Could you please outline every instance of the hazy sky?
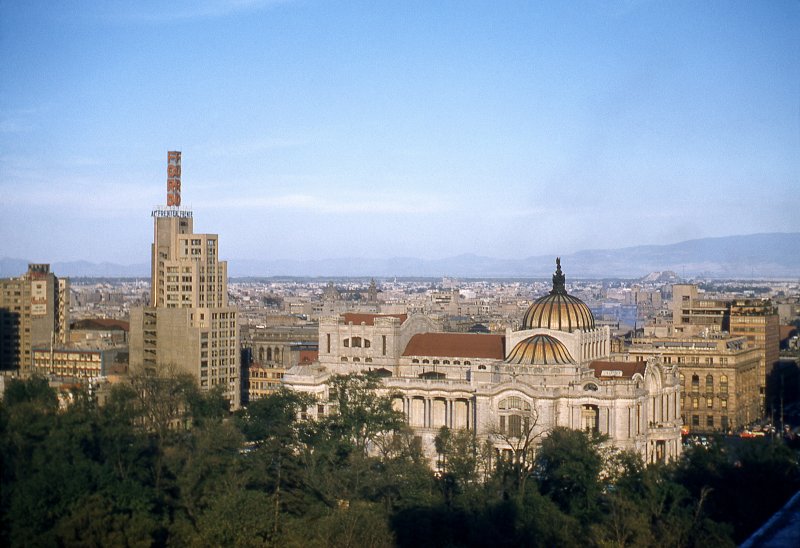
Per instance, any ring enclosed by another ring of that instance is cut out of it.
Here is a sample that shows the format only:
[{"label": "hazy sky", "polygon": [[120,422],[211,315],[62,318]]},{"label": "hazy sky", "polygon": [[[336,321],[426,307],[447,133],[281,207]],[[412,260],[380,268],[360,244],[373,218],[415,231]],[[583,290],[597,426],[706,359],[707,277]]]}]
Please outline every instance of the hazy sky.
[{"label": "hazy sky", "polygon": [[4,0],[0,10],[0,256],[47,262],[82,259],[126,264],[148,262],[152,235],[151,208],[165,202],[167,150],[183,152],[183,204],[194,209],[195,231],[219,233],[222,258],[442,257],[471,252],[499,258],[675,242],[699,237],[800,230],[800,1],[671,2],[383,2],[260,1],[256,0],[48,2]]}]

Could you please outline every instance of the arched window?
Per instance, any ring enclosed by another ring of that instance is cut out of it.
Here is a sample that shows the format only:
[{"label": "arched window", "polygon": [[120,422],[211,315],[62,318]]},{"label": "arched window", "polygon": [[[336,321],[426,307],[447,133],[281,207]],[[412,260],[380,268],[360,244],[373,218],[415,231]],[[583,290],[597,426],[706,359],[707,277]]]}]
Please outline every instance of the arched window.
[{"label": "arched window", "polygon": [[350,347],[350,339],[344,339],[343,344],[344,347]]},{"label": "arched window", "polygon": [[691,388],[692,392],[699,392],[699,375],[695,374],[693,374],[691,380]]},{"label": "arched window", "polygon": [[720,392],[724,394],[728,394],[728,379],[727,375],[721,375],[720,380]]},{"label": "arched window", "polygon": [[709,374],[706,377],[706,393],[713,393],[713,375]]},{"label": "arched window", "polygon": [[268,348],[267,351],[267,361],[272,361],[272,348]]},{"label": "arched window", "polygon": [[501,410],[519,410],[530,411],[531,409],[530,403],[529,403],[518,396],[511,396],[500,401],[498,407]]},{"label": "arched window", "polygon": [[352,337],[351,340],[351,346],[355,348],[356,347],[361,347],[362,345],[362,339],[359,337]]},{"label": "arched window", "polygon": [[500,432],[512,437],[525,437],[529,436],[535,423],[532,423],[531,404],[525,400],[518,396],[511,396],[501,400],[498,404],[498,409],[500,410],[499,423]]}]

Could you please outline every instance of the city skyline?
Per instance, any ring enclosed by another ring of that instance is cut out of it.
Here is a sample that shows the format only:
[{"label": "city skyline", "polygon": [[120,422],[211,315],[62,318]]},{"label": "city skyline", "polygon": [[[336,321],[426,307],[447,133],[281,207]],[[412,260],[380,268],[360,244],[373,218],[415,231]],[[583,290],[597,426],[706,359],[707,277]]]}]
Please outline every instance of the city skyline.
[{"label": "city skyline", "polygon": [[755,233],[800,231],[798,186],[800,170],[800,40],[798,3],[696,5],[688,3],[609,2],[601,4],[401,5],[352,4],[332,6],[314,2],[215,2],[170,4],[3,5],[0,9],[0,208],[1,256],[47,262],[82,260],[141,263],[149,253],[151,208],[166,201],[166,151],[183,151],[183,201],[197,213],[198,229],[224,235],[225,259],[413,256],[432,259],[468,253],[505,258],[678,242],[691,239]]}]

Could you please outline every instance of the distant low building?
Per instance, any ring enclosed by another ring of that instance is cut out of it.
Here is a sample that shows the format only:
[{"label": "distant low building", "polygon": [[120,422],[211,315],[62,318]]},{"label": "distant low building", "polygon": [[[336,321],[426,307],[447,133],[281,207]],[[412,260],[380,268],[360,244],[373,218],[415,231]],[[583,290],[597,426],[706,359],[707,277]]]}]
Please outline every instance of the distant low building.
[{"label": "distant low building", "polygon": [[47,377],[56,377],[87,381],[94,378],[104,377],[109,374],[118,371],[118,356],[127,354],[127,347],[119,347],[100,349],[87,349],[57,347],[53,348],[37,348],[33,350],[33,365],[32,372]]}]

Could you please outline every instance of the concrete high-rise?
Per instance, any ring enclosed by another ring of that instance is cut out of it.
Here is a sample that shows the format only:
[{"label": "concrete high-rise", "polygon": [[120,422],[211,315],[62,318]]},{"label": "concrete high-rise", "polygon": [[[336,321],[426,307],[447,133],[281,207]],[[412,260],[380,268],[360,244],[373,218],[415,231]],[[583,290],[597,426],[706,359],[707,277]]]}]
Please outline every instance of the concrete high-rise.
[{"label": "concrete high-rise", "polygon": [[69,279],[58,279],[51,271],[49,264],[29,264],[27,273],[17,278],[0,280],[0,370],[19,370],[21,374],[26,375],[30,373],[32,366],[32,347],[67,343],[69,336]]},{"label": "concrete high-rise", "polygon": [[758,374],[759,388],[762,410],[765,414],[768,412],[767,393],[768,382],[773,369],[780,357],[780,335],[779,318],[777,310],[769,300],[761,300],[752,299],[732,301],[730,311],[730,331],[732,335],[746,337],[750,345],[758,350],[759,360]]},{"label": "concrete high-rise", "polygon": [[154,221],[154,239],[151,251],[151,306],[132,310],[130,320],[130,366],[132,371],[153,374],[180,372],[192,374],[203,391],[221,385],[233,408],[239,408],[241,371],[239,351],[239,329],[236,308],[228,305],[227,280],[227,263],[218,259],[218,234],[194,234],[192,211],[180,207],[180,183],[181,159],[180,152],[168,152],[168,183],[167,206],[155,209],[152,213]]}]

